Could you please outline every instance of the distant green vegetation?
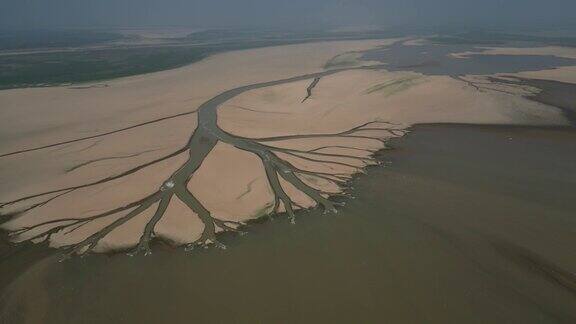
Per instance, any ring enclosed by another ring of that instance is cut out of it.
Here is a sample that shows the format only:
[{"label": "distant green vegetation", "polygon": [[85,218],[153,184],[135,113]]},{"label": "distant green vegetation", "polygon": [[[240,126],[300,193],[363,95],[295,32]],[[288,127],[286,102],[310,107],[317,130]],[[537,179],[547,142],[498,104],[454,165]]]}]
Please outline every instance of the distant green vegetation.
[{"label": "distant green vegetation", "polygon": [[67,47],[75,47],[126,39],[126,37],[120,34],[108,32],[81,30],[42,30],[36,31],[17,30],[15,31],[0,31],[0,50],[14,50],[19,49],[42,48]]},{"label": "distant green vegetation", "polygon": [[210,49],[202,48],[149,48],[113,49],[90,51],[43,53],[28,55],[20,55],[0,56],[0,89],[60,84],[102,80],[162,70],[176,67],[189,62],[193,62],[201,59],[210,53]]},{"label": "distant green vegetation", "polygon": [[22,54],[0,55],[0,89],[47,86],[94,81],[99,81],[175,68],[195,62],[215,53],[233,50],[335,39],[354,39],[383,38],[397,36],[388,32],[351,33],[315,32],[292,32],[245,30],[210,30],[192,34],[184,38],[165,40],[160,44],[152,46],[140,46],[132,44],[120,46],[109,44],[100,48],[84,48],[80,46],[108,42],[124,38],[119,34],[99,32],[41,32],[37,35],[18,32],[0,34],[4,45],[0,49],[17,49],[64,47],[77,47],[72,51],[50,51]]},{"label": "distant green vegetation", "polygon": [[[182,38],[162,39],[160,44],[141,46],[136,42],[128,42],[120,46],[114,45],[114,41],[135,40],[138,36],[128,37],[112,31],[67,30],[45,31],[0,31],[0,89],[54,85],[105,80],[175,68],[195,62],[215,53],[232,50],[327,40],[371,39],[397,37],[421,33],[417,31],[378,31],[356,32],[306,31],[293,31],[246,29],[223,29],[197,32]],[[576,37],[553,37],[480,31],[475,31],[460,33],[451,31],[442,36],[427,38],[432,42],[442,44],[499,45],[517,42],[527,42],[533,44],[576,46]],[[327,67],[332,67],[356,63],[357,55],[352,52],[332,60]],[[3,51],[39,49],[48,49],[43,52],[7,55]],[[59,51],[58,48],[76,48],[68,51]],[[84,48],[95,44],[102,45],[97,48]]]},{"label": "distant green vegetation", "polygon": [[202,42],[218,40],[222,42],[236,41],[252,41],[256,40],[265,41],[307,41],[322,39],[337,39],[380,38],[393,37],[399,35],[404,35],[404,33],[399,32],[376,30],[372,31],[354,32],[338,32],[317,30],[315,31],[296,31],[256,29],[215,29],[192,33],[185,39],[196,42]]},{"label": "distant green vegetation", "polygon": [[46,86],[104,80],[164,70],[178,67],[198,61],[212,54],[225,51],[275,45],[286,44],[286,42],[247,42],[239,43],[204,45],[161,46],[153,47],[119,48],[79,51],[29,54],[23,55],[0,55],[0,89]]}]

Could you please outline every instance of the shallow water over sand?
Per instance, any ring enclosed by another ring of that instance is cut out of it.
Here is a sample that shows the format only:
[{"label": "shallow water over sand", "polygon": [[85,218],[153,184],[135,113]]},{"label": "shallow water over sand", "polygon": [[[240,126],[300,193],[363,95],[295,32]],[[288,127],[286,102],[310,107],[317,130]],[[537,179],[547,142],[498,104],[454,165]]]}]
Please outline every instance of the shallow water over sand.
[{"label": "shallow water over sand", "polygon": [[[546,55],[486,55],[481,53],[486,50],[480,47],[469,45],[426,44],[418,45],[406,45],[399,42],[392,45],[370,50],[363,54],[363,59],[370,61],[378,61],[386,64],[385,70],[394,71],[412,71],[428,75],[488,75],[498,73],[514,73],[526,71],[537,71],[575,65],[575,59]],[[468,53],[466,52],[476,53],[457,58],[451,54]]]},{"label": "shallow water over sand", "polygon": [[50,323],[279,322],[506,323],[551,323],[576,321],[576,228],[574,190],[576,186],[576,130],[570,129],[441,125],[416,126],[413,133],[393,143],[396,149],[381,154],[387,166],[370,168],[367,175],[355,179],[355,196],[337,215],[324,216],[317,212],[301,213],[294,227],[284,217],[252,226],[245,237],[224,237],[228,250],[202,250],[191,253],[160,247],[149,257],[93,256],[61,263],[39,262],[19,278],[13,273],[20,261],[33,257],[23,251],[0,263],[0,276],[12,279],[2,281],[3,303],[16,313],[6,314],[8,323],[39,320]]}]

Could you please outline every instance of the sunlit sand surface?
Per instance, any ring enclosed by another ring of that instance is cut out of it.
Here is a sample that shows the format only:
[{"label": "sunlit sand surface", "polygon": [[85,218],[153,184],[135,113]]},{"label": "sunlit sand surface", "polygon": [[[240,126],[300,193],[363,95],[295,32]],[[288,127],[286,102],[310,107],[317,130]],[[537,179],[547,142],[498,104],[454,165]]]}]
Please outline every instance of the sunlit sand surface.
[{"label": "sunlit sand surface", "polygon": [[[542,78],[570,82],[573,67],[567,65],[575,53],[560,48],[530,49],[499,49],[473,54],[464,52],[442,57],[448,70],[443,74],[438,66],[430,70],[423,65],[401,66],[381,61],[387,46],[397,51],[415,51],[427,45],[421,42],[392,40],[326,42],[239,51],[216,55],[200,62],[178,69],[106,82],[106,86],[64,87],[1,91],[0,144],[0,211],[4,218],[2,228],[8,231],[12,242],[47,242],[50,246],[60,248],[68,255],[120,251],[149,254],[151,241],[160,240],[176,246],[192,247],[214,245],[225,248],[215,235],[222,232],[241,232],[248,221],[282,212],[294,222],[296,210],[317,207],[327,213],[335,213],[340,205],[335,199],[349,196],[349,183],[354,176],[379,163],[373,155],[386,147],[389,140],[403,136],[417,123],[456,123],[561,126],[570,125],[567,111],[544,100],[532,100],[543,90],[514,78]],[[476,66],[470,55],[484,55],[507,60],[511,54],[526,59],[509,73],[481,75],[476,73],[465,75],[450,71],[476,71]],[[563,67],[538,71],[531,64]]]}]

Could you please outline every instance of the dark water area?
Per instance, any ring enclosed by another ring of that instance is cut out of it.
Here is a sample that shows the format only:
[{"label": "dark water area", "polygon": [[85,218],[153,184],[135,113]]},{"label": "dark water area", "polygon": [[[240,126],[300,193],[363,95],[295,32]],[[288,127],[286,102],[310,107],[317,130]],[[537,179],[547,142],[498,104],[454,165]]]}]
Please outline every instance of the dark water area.
[{"label": "dark water area", "polygon": [[[527,71],[537,71],[565,66],[576,65],[576,59],[565,58],[548,55],[493,55],[473,54],[463,58],[451,56],[451,54],[467,52],[480,52],[485,51],[476,45],[446,44],[404,45],[401,41],[393,44],[365,52],[362,59],[386,63],[386,69],[390,71],[412,71],[428,75],[486,75],[498,73],[515,73]],[[520,46],[517,44],[510,44],[509,46]]]},{"label": "dark water area", "polygon": [[0,262],[1,323],[268,323],[272,322],[401,323],[572,323],[576,322],[576,172],[576,130],[572,128],[549,128],[453,125],[419,125],[407,137],[394,141],[394,149],[380,153],[386,167],[370,167],[367,175],[354,179],[354,196],[338,214],[326,215],[313,211],[300,213],[294,226],[282,217],[250,226],[246,236],[223,236],[228,250],[206,249],[189,252],[159,246],[148,257],[92,256],[60,263],[38,251],[20,251]]}]

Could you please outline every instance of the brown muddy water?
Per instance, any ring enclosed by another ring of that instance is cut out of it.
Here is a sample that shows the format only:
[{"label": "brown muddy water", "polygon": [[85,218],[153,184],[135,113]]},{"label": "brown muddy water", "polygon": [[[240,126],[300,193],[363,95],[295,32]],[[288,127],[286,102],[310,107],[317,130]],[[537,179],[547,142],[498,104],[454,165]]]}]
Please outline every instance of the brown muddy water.
[{"label": "brown muddy water", "polygon": [[337,215],[322,215],[317,212],[301,212],[294,226],[281,217],[250,226],[248,235],[223,237],[227,250],[208,249],[189,253],[160,246],[148,257],[92,256],[59,263],[37,248],[3,250],[0,262],[0,316],[5,323],[290,323],[298,322],[411,323],[576,323],[576,129],[453,125],[420,125],[408,136],[393,143],[395,149],[381,153],[386,167],[374,167],[353,182],[355,196]]}]

